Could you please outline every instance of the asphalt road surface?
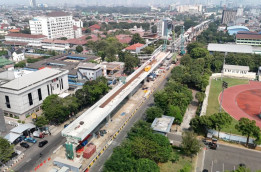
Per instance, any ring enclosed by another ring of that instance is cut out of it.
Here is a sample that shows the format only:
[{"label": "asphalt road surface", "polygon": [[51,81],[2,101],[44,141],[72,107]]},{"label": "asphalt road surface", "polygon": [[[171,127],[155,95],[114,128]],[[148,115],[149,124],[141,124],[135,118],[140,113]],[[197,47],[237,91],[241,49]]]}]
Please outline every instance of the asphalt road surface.
[{"label": "asphalt road surface", "polygon": [[[143,118],[144,118],[143,114],[145,113],[146,109],[154,104],[154,99],[152,94],[143,104],[140,109],[138,109],[136,113],[127,124],[121,131],[116,138],[110,145],[106,150],[94,164],[90,169],[90,172],[98,172],[102,171],[103,166],[106,161],[111,155],[113,151],[114,148],[120,145],[127,135],[128,132],[134,124],[134,123]],[[167,81],[167,79],[164,79],[159,85],[156,89],[157,90],[163,89]],[[166,78],[167,78],[171,75],[169,74]]]},{"label": "asphalt road surface", "polygon": [[261,170],[261,152],[245,149],[233,147],[225,145],[219,145],[218,149],[216,150],[207,149],[205,152],[204,167],[203,169],[207,169],[210,172],[222,172],[226,170],[232,170],[237,169],[237,168],[241,162],[242,163],[246,165],[246,167],[251,169],[251,171]]},{"label": "asphalt road surface", "polygon": [[[37,139],[37,143],[36,143],[29,148],[24,152],[25,154],[25,156],[23,160],[19,163],[15,165],[12,169],[13,170],[19,172],[29,172],[33,170],[34,172],[34,168],[38,165],[44,160],[47,160],[50,155],[52,155],[53,151],[58,147],[64,143],[65,143],[66,139],[64,137],[63,138],[59,132],[57,135],[53,136],[48,136],[45,138],[41,139]],[[39,141],[43,141],[41,140],[48,140],[48,142],[44,147],[40,148],[38,146]],[[42,153],[42,155],[40,158],[40,153]]]}]

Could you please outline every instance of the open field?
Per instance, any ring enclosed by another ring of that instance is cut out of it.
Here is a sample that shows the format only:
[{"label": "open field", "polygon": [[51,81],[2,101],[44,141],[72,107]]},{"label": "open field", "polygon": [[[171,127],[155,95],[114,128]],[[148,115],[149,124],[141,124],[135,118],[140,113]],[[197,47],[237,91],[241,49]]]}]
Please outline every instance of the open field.
[{"label": "open field", "polygon": [[[212,79],[211,82],[210,92],[209,94],[208,105],[206,115],[211,115],[219,112],[219,103],[218,98],[222,90],[222,82],[220,78],[216,79]],[[228,87],[231,87],[236,85],[247,84],[249,83],[249,81],[245,79],[227,78],[223,78],[223,82],[224,81],[228,83]],[[242,135],[235,129],[235,125],[237,124],[237,121],[234,119],[233,118],[232,124],[221,131],[234,134],[238,134]],[[223,108],[222,111],[223,112],[224,112]]]}]

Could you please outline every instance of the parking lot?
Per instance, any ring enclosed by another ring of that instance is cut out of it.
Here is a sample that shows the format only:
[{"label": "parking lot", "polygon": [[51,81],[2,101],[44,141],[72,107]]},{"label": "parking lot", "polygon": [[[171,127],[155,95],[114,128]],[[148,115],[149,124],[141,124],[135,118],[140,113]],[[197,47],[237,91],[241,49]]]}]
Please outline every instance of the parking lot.
[{"label": "parking lot", "polygon": [[219,143],[217,150],[208,149],[205,151],[204,164],[204,168],[202,169],[206,169],[210,172],[219,172],[227,170],[233,170],[238,168],[239,164],[245,164],[247,168],[251,168],[251,171],[261,170],[261,162],[260,158],[261,156],[261,152],[255,151],[249,149],[245,149],[233,147],[225,145],[220,145]]}]

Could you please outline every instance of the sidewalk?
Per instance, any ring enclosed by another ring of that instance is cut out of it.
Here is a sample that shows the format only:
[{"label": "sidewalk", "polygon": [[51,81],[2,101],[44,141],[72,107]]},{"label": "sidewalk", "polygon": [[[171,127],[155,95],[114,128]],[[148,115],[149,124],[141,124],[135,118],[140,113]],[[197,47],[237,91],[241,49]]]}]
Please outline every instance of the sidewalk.
[{"label": "sidewalk", "polygon": [[183,121],[181,124],[178,132],[182,132],[188,130],[190,126],[189,124],[191,120],[191,119],[195,117],[198,106],[198,101],[195,97],[195,96],[198,91],[194,90],[192,90],[192,93],[193,99],[189,105],[186,111],[184,116]]}]

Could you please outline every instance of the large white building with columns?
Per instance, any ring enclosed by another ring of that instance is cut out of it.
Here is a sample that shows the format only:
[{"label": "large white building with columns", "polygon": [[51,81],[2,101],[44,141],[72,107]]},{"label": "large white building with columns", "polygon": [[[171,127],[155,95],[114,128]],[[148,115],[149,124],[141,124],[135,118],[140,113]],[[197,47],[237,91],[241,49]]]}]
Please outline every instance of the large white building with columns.
[{"label": "large white building with columns", "polygon": [[68,82],[68,70],[54,69],[49,68],[45,68],[40,70],[34,71],[27,71],[23,70],[19,71],[7,71],[0,73],[0,107],[4,112],[7,115],[20,117],[20,119],[25,119],[26,115],[30,115],[34,112],[39,110],[41,105],[46,97],[52,94],[60,94],[68,90],[69,87]]}]

